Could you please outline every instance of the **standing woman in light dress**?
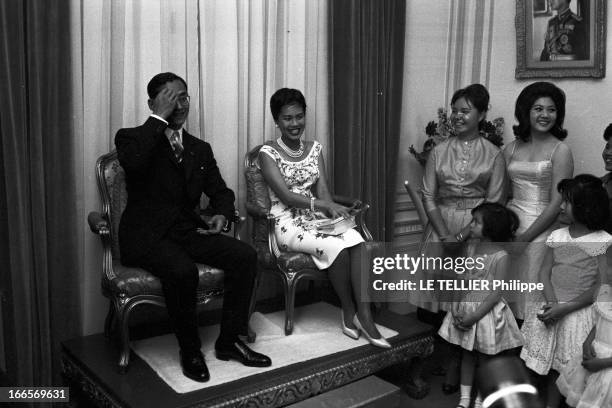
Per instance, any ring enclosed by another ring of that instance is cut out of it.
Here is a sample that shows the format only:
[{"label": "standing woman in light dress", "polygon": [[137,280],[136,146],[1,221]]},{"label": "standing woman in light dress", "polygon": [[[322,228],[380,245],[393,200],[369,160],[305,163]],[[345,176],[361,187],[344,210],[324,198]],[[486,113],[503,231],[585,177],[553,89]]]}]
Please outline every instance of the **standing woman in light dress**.
[{"label": "standing woman in light dress", "polygon": [[[424,233],[424,252],[427,257],[439,257],[452,256],[442,246],[464,241],[469,237],[472,218],[471,210],[486,201],[504,203],[506,199],[505,186],[507,181],[503,155],[500,149],[481,135],[480,128],[485,119],[489,106],[489,93],[482,84],[473,84],[454,92],[451,101],[451,120],[457,135],[437,145],[431,152],[428,158],[423,179],[423,204],[430,220],[430,226]],[[436,314],[431,323],[439,327],[451,303],[448,293],[444,299],[439,293],[420,291],[411,293],[410,302],[419,307],[419,315],[428,315],[423,309]],[[458,382],[459,352],[455,349],[448,362],[447,376],[442,390],[449,395],[459,389]],[[436,271],[424,270],[417,273],[419,278],[424,279],[444,276],[453,279],[454,271]],[[412,378],[415,383],[419,377],[418,364],[413,364]]]},{"label": "standing woman in light dress", "polygon": [[321,144],[316,141],[301,141],[306,125],[306,102],[301,92],[295,89],[283,88],[276,91],[270,99],[271,114],[282,136],[260,148],[258,161],[269,190],[271,205],[270,213],[275,216],[275,235],[280,248],[285,251],[304,252],[310,254],[318,269],[327,269],[331,283],[340,299],[342,310],[342,333],[356,340],[362,334],[373,345],[384,348],[392,347],[377,329],[370,311],[370,303],[361,299],[362,266],[359,261],[359,251],[364,240],[356,230],[349,229],[340,235],[326,235],[317,230],[314,222],[325,218],[350,217],[350,209],[334,202],[328,188]]},{"label": "standing woman in light dress", "polygon": [[[451,120],[457,135],[436,146],[429,155],[423,179],[423,203],[432,226],[424,233],[425,251],[428,256],[443,255],[441,245],[465,241],[468,237],[472,218],[471,210],[483,202],[505,202],[506,171],[504,159],[500,149],[480,134],[480,125],[485,120],[489,105],[489,93],[482,84],[473,84],[455,92],[451,100]],[[417,300],[416,305],[435,313],[448,310],[448,302],[433,298],[421,303]],[[440,320],[444,318],[444,313],[440,313]]]},{"label": "standing woman in light dress", "polygon": [[[509,279],[520,279],[525,282],[536,282],[547,251],[545,244],[546,239],[552,230],[560,210],[562,198],[556,187],[561,180],[573,177],[573,157],[570,149],[563,141],[568,133],[563,127],[566,100],[564,92],[550,82],[536,82],[524,88],[517,98],[514,115],[519,123],[512,128],[517,139],[505,147],[504,151],[511,188],[508,208],[514,211],[519,218],[519,227],[517,231],[515,242],[530,243],[514,262],[512,269],[519,276],[509,276]],[[537,300],[534,296],[521,293],[510,304],[517,320],[525,320],[526,303]]]}]

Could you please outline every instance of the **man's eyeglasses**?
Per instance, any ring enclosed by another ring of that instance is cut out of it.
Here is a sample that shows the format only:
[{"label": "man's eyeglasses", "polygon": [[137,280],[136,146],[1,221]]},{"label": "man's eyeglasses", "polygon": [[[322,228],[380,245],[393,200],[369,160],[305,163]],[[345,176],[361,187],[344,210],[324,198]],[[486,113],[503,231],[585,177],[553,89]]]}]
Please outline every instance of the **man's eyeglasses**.
[{"label": "man's eyeglasses", "polygon": [[183,106],[186,106],[190,104],[190,96],[188,95],[182,95],[177,97],[177,101]]}]

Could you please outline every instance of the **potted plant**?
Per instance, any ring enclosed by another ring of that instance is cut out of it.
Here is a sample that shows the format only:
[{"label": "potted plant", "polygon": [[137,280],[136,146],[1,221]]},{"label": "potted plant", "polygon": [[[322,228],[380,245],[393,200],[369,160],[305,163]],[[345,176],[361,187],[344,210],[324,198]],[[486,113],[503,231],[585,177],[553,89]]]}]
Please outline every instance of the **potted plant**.
[{"label": "potted plant", "polygon": [[[438,108],[437,113],[437,122],[431,121],[427,124],[425,131],[427,138],[423,146],[423,150],[419,153],[412,144],[409,149],[410,152],[422,166],[425,166],[429,152],[438,144],[456,135],[453,125],[449,117],[446,109],[442,108]],[[482,123],[480,131],[481,136],[488,140],[492,143],[499,147],[503,146],[504,119],[501,116],[490,121],[486,120]]]}]

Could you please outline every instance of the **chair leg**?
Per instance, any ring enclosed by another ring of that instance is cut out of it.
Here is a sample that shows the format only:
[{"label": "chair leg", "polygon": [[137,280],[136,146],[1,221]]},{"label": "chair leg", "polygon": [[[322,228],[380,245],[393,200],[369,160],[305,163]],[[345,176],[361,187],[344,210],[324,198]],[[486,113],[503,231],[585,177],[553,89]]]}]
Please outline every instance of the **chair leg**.
[{"label": "chair leg", "polygon": [[119,334],[119,344],[120,352],[119,365],[118,363],[120,373],[125,373],[128,368],[130,358],[129,335],[129,316],[133,305],[128,302],[121,304],[121,302],[117,301],[118,306],[117,311],[117,323]]},{"label": "chair leg", "polygon": [[286,316],[285,323],[285,335],[291,335],[293,330],[293,323],[295,300],[295,295],[297,283],[297,280],[287,278],[284,283],[285,299]]},{"label": "chair leg", "polygon": [[113,327],[113,325],[115,321],[115,308],[111,299],[109,302],[109,309],[107,315],[105,319],[104,329],[104,333],[105,337],[110,338],[112,333]]},{"label": "chair leg", "polygon": [[[257,290],[259,286],[261,278],[261,270],[262,269],[258,268],[254,283],[250,301],[248,314],[249,320],[255,310],[256,302]],[[248,343],[253,343],[256,339],[256,334],[248,324],[248,331],[246,339]]]}]

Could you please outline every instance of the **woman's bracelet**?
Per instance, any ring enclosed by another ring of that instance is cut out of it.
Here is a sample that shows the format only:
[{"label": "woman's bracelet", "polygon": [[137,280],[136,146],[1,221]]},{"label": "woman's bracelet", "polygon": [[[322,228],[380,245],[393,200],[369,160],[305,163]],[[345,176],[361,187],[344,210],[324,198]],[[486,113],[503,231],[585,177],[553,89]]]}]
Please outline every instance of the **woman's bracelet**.
[{"label": "woman's bracelet", "polygon": [[463,234],[464,233],[460,232],[456,235],[455,234],[455,239],[459,242],[463,242],[464,238]]},{"label": "woman's bracelet", "polygon": [[311,212],[315,212],[315,204],[314,206],[315,201],[315,197],[313,195],[310,199],[310,208]]}]

